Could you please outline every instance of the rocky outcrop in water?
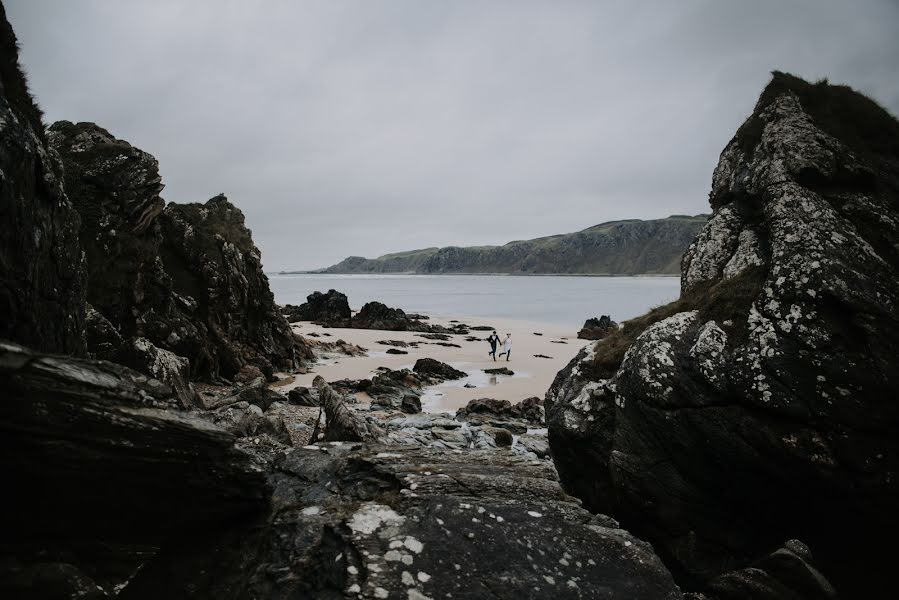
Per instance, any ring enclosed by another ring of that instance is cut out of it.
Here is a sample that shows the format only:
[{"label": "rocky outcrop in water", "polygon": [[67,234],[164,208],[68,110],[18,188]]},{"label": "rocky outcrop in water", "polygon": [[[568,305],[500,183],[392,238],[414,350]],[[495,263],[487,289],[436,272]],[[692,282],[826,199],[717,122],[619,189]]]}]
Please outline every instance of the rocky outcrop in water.
[{"label": "rocky outcrop in water", "polygon": [[649,221],[629,220],[603,223],[578,232],[522,241],[514,241],[501,246],[457,247],[433,248],[390,254],[374,259],[352,257],[320,271],[326,273],[535,273],[604,274],[678,274],[681,256],[705,223],[706,215],[693,216],[676,216]]},{"label": "rocky outcrop in water", "polygon": [[612,320],[608,315],[603,315],[599,318],[591,318],[586,320],[582,328],[577,335],[578,339],[599,340],[618,329],[618,324]]},{"label": "rocky outcrop in water", "polygon": [[794,537],[809,545],[822,572],[847,597],[880,597],[892,579],[882,551],[899,536],[899,477],[899,372],[899,123],[870,100],[845,87],[809,83],[777,72],[748,119],[724,150],[714,174],[710,199],[715,212],[683,259],[681,299],[633,321],[581,353],[558,377],[546,398],[551,446],[562,481],[593,510],[607,511],[652,543],[685,584],[700,588],[727,570],[750,565]]},{"label": "rocky outcrop in water", "polygon": [[42,351],[78,354],[85,354],[84,327],[84,262],[78,240],[79,219],[63,188],[61,164],[58,157],[47,145],[41,113],[28,92],[25,78],[19,66],[16,37],[5,17],[5,9],[0,5],[0,149],[0,220],[3,224],[0,235],[0,339],[13,340]]},{"label": "rocky outcrop in water", "polygon": [[290,322],[303,321],[311,321],[329,327],[348,327],[352,315],[347,296],[331,288],[326,294],[316,291],[307,296],[307,302],[297,306],[287,304],[282,308],[282,312]]}]

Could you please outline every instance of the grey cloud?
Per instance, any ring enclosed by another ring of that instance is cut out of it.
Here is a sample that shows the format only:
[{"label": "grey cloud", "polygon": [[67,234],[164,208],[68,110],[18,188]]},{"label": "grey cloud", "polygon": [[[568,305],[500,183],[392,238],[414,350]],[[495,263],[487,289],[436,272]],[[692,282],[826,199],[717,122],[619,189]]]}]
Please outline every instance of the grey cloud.
[{"label": "grey cloud", "polygon": [[495,243],[575,230],[611,219],[706,212],[709,181],[719,153],[750,109],[773,68],[850,84],[899,113],[899,5],[889,0],[861,2],[813,1],[732,3],[715,1],[657,2],[420,1],[412,0],[291,2],[6,0],[7,11],[23,47],[22,58],[47,119],[91,120],[159,158],[168,201],[201,201],[223,191],[245,212],[268,269],[323,267],[353,253],[370,256],[414,247]]}]

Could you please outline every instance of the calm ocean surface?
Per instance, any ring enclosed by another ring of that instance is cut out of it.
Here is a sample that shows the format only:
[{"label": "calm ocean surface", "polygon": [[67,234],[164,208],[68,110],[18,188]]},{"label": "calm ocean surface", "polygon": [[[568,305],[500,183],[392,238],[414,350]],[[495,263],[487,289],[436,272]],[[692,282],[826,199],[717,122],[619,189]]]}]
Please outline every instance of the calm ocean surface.
[{"label": "calm ocean surface", "polygon": [[407,312],[419,312],[434,316],[458,316],[518,320],[555,324],[579,328],[587,318],[607,314],[619,322],[642,314],[652,307],[677,299],[679,292],[679,277],[577,277],[555,276],[392,275],[289,275],[269,274],[272,290],[279,304],[301,304],[312,291],[326,291],[333,288],[347,295],[352,309],[357,310],[368,301],[379,301]]}]

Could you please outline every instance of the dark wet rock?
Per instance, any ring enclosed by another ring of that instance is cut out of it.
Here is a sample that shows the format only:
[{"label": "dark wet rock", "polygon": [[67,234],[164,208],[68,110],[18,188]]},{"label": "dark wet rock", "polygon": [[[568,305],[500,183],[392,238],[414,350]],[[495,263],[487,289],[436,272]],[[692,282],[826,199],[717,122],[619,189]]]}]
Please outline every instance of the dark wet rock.
[{"label": "dark wet rock", "polygon": [[[71,556],[74,565],[95,577],[103,577],[134,553],[136,547],[157,547],[175,535],[263,509],[269,500],[262,469],[234,446],[234,437],[222,429],[177,409],[179,401],[168,385],[115,363],[33,353],[20,346],[4,343],[0,347],[0,386],[5,392],[0,408],[0,463],[15,493],[8,496],[0,520],[3,532],[3,552],[25,557]],[[131,548],[120,553],[110,550],[124,544]]]},{"label": "dark wet rock", "polygon": [[474,331],[492,331],[496,329],[494,327],[486,326],[472,326],[468,329],[470,329]]},{"label": "dark wet rock", "polygon": [[791,537],[798,537],[814,548],[817,567],[844,597],[874,597],[892,583],[889,563],[879,549],[899,538],[899,406],[891,399],[899,397],[899,221],[895,199],[899,190],[899,123],[871,101],[844,87],[808,83],[776,73],[748,120],[724,150],[714,174],[710,199],[715,212],[683,259],[681,300],[625,324],[619,331],[585,349],[557,378],[547,395],[550,440],[556,465],[568,491],[583,499],[589,509],[608,513],[652,543],[687,587],[700,588],[723,573],[747,569]]},{"label": "dark wet rock", "polygon": [[567,342],[563,340],[551,340],[551,343],[563,344],[567,344]]},{"label": "dark wet rock", "polygon": [[649,546],[624,531],[608,527],[609,520],[590,515],[561,490],[550,464],[495,450],[466,450],[459,453],[390,445],[356,447],[346,444],[295,450],[279,460],[272,478],[275,489],[271,514],[266,520],[231,523],[200,538],[185,537],[143,568],[122,596],[127,599],[176,596],[187,587],[200,597],[230,598],[240,590],[240,597],[341,597],[358,589],[364,597],[435,598],[450,594],[455,598],[585,597],[600,589],[610,598],[673,600],[681,597],[671,577]]},{"label": "dark wet rock", "polygon": [[464,340],[468,342],[472,342],[487,341],[483,338],[480,338],[473,336],[467,336]]},{"label": "dark wet rock", "polygon": [[103,360],[112,360],[122,343],[122,338],[118,331],[108,319],[88,304],[85,310],[84,330],[88,356]]},{"label": "dark wet rock", "polygon": [[498,447],[510,447],[513,443],[513,435],[508,429],[502,428],[491,428],[487,430],[493,437]]},{"label": "dark wet rock", "polygon": [[359,392],[365,392],[371,387],[373,383],[371,379],[361,379],[357,380],[343,379],[334,381],[328,382],[331,387],[343,394]]},{"label": "dark wet rock", "polygon": [[316,291],[307,296],[307,302],[297,307],[287,305],[282,310],[290,322],[301,321],[312,321],[328,327],[348,327],[352,315],[347,296],[331,288],[326,294]]},{"label": "dark wet rock", "polygon": [[214,392],[203,393],[198,395],[199,403],[204,410],[213,410],[243,402],[257,406],[264,411],[274,402],[286,402],[288,398],[279,392],[268,388],[265,378],[259,377],[249,382],[240,384],[231,387],[218,389]]},{"label": "dark wet rock", "polygon": [[536,355],[532,355],[537,358],[552,359],[553,357],[542,354],[534,354]]},{"label": "dark wet rock", "polygon": [[98,600],[108,598],[109,594],[90,577],[77,567],[69,563],[44,561],[32,563],[24,563],[14,560],[0,562],[0,591],[5,599],[25,598],[37,600],[70,599]]},{"label": "dark wet rock", "polygon": [[406,351],[401,350],[394,348],[390,348],[386,350],[387,355],[388,354],[402,355],[406,355],[409,353]]},{"label": "dark wet rock", "polygon": [[459,409],[456,414],[456,419],[468,419],[475,415],[488,415],[492,417],[504,418],[521,419],[541,426],[544,421],[544,413],[541,400],[536,397],[531,397],[514,404],[506,400],[500,400],[485,398],[471,400],[465,407]]},{"label": "dark wet rock", "polygon": [[367,302],[361,309],[352,319],[352,326],[357,328],[370,329],[376,329],[396,331],[416,330],[416,322],[407,318],[405,312],[401,309],[388,307],[382,303],[378,302]]},{"label": "dark wet rock", "polygon": [[371,379],[371,384],[365,391],[373,399],[377,405],[398,409],[404,397],[408,395],[420,395],[421,389],[428,382],[417,374],[407,369],[396,370],[382,369]]},{"label": "dark wet rock", "polygon": [[422,334],[416,334],[417,337],[426,338],[424,339],[434,340],[447,341],[452,339],[450,335],[446,334],[438,333],[424,333]]},{"label": "dark wet rock", "polygon": [[390,346],[394,347],[405,348],[415,344],[414,341],[411,345],[410,343],[398,340],[380,340],[375,343],[382,345]]},{"label": "dark wet rock", "polygon": [[514,371],[511,370],[505,367],[497,368],[484,369],[483,371],[488,374],[497,375],[503,375],[510,376],[514,375]]},{"label": "dark wet rock", "polygon": [[809,550],[804,544],[797,540],[789,540],[784,546],[746,568],[725,574],[713,580],[709,585],[707,593],[716,600],[781,600],[794,598],[798,600],[835,600],[839,596],[832,586],[816,568]]},{"label": "dark wet rock", "polygon": [[448,342],[426,342],[434,345],[438,345],[444,347],[461,348],[461,346],[460,345]]},{"label": "dark wet rock", "polygon": [[[305,347],[309,349],[316,358],[331,358],[339,356],[365,356],[367,353],[367,349],[340,339],[333,342],[321,340],[311,340],[299,335],[297,337]],[[307,334],[314,337],[319,337],[318,334],[312,333]]]},{"label": "dark wet rock", "polygon": [[196,406],[199,400],[190,382],[190,365],[188,360],[169,351],[158,348],[145,338],[135,337],[122,342],[112,358],[116,362],[157,379],[170,386],[178,398],[180,407],[186,409]]},{"label": "dark wet rock", "polygon": [[311,406],[309,407],[319,406],[319,402],[308,387],[297,387],[288,391],[287,397],[289,403],[299,406]]},{"label": "dark wet rock", "polygon": [[438,380],[443,381],[460,379],[466,377],[467,373],[456,369],[445,363],[429,358],[422,358],[417,360],[413,368],[413,372],[426,376],[432,380]]},{"label": "dark wet rock", "polygon": [[19,66],[16,37],[5,17],[5,11],[0,5],[0,53],[3,57],[0,73],[0,169],[2,180],[0,195],[0,287],[0,339],[12,340],[42,351],[84,355],[86,351],[83,331],[85,267],[78,236],[79,217],[66,195],[63,185],[63,171],[59,158],[46,142],[41,112],[29,94],[25,78]]},{"label": "dark wet rock", "polygon": [[618,329],[618,324],[612,320],[608,315],[603,315],[599,318],[591,318],[586,320],[582,328],[577,335],[578,339],[599,340],[605,337]]},{"label": "dark wet rock", "polygon": [[533,332],[533,335],[538,336],[543,336],[543,333],[537,332]]},{"label": "dark wet rock", "polygon": [[470,383],[467,383],[462,387],[467,388],[476,388],[477,386]]},{"label": "dark wet rock", "polygon": [[421,405],[421,401],[419,397],[414,395],[405,395],[400,405],[400,409],[403,413],[412,414],[420,413],[422,409]]},{"label": "dark wet rock", "polygon": [[429,320],[429,316],[417,313],[407,313],[406,315],[408,319],[415,320]]}]

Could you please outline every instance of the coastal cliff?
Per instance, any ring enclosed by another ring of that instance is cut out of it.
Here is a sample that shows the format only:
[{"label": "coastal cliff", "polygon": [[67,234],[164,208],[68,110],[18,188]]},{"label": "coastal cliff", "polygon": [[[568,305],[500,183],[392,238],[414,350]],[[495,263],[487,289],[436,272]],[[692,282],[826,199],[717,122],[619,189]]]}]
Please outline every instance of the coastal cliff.
[{"label": "coastal cliff", "polygon": [[61,157],[65,172],[65,187],[80,216],[80,239],[87,258],[88,283],[86,297],[90,305],[88,327],[91,353],[100,358],[115,359],[122,346],[134,346],[134,339],[143,338],[154,346],[189,361],[187,369],[193,379],[231,378],[247,365],[254,366],[270,377],[274,369],[289,370],[301,364],[306,351],[289,330],[288,324],[276,308],[256,248],[239,209],[221,195],[203,204],[167,204],[160,196],[163,186],[156,158],[94,124],[59,121],[49,128],[49,144]]},{"label": "coastal cliff", "polygon": [[707,215],[692,216],[673,216],[663,219],[614,221],[601,224],[573,233],[551,236],[524,241],[514,241],[501,246],[459,247],[430,248],[390,254],[374,259],[351,257],[317,272],[333,274],[352,273],[413,273],[428,274],[451,273],[589,274],[678,274],[682,255],[706,222]]},{"label": "coastal cliff", "polygon": [[752,598],[833,597],[811,571],[759,567],[758,561],[793,537],[806,543],[822,572],[845,597],[879,598],[893,577],[883,549],[894,543],[899,530],[895,507],[899,501],[899,377],[899,122],[874,102],[844,86],[808,82],[776,71],[750,116],[723,151],[713,177],[710,201],[714,213],[682,260],[680,300],[625,323],[620,330],[582,351],[558,377],[546,396],[551,449],[563,483],[591,509],[610,513],[653,544],[683,585],[722,596],[749,589]]}]

